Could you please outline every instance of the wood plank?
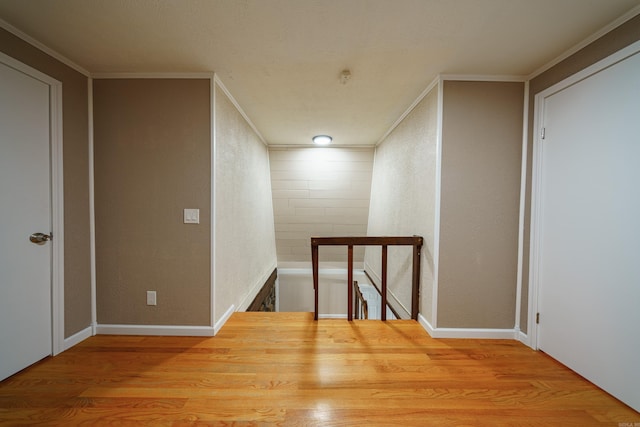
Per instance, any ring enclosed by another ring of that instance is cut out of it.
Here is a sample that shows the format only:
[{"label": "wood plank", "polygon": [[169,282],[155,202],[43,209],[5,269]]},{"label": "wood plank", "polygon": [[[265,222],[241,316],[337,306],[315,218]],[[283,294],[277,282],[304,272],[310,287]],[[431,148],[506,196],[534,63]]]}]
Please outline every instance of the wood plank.
[{"label": "wood plank", "polygon": [[415,321],[379,321],[313,320],[313,313],[235,313],[216,337],[168,337],[94,336],[60,355],[45,360],[0,383],[0,425],[60,425],[95,424],[180,426],[185,425],[247,424],[296,425],[439,426],[458,425],[491,426],[521,425],[534,426],[616,426],[620,423],[640,423],[639,414],[551,358],[514,341],[493,340],[431,339]]}]

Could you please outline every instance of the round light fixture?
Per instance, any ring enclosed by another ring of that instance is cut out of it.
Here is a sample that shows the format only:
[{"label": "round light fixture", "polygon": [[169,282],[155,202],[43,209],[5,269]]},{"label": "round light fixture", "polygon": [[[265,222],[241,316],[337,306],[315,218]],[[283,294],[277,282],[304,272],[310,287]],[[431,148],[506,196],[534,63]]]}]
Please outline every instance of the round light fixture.
[{"label": "round light fixture", "polygon": [[327,145],[331,143],[332,141],[332,137],[327,135],[317,135],[312,138],[313,142],[318,145]]}]

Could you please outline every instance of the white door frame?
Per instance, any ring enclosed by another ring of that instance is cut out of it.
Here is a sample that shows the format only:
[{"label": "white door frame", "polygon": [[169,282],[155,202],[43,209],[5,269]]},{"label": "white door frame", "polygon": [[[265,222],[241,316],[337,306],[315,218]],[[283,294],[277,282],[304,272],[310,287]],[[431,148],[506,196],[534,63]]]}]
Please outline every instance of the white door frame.
[{"label": "white door frame", "polygon": [[530,239],[528,318],[528,329],[529,347],[538,350],[538,326],[536,322],[536,316],[538,312],[539,278],[539,273],[541,254],[540,240],[542,231],[541,226],[542,201],[541,194],[542,172],[542,163],[544,144],[542,144],[543,132],[542,128],[544,115],[545,100],[556,93],[585,79],[635,54],[640,52],[640,40],[630,45],[539,93],[535,97],[533,139],[532,193],[531,212]]},{"label": "white door frame", "polygon": [[55,79],[5,54],[0,51],[0,62],[14,69],[32,77],[50,86],[50,140],[51,184],[52,228],[53,238],[51,242],[52,246],[51,274],[52,334],[51,352],[53,356],[64,351],[64,202],[63,179],[63,132],[62,109],[62,83]]}]

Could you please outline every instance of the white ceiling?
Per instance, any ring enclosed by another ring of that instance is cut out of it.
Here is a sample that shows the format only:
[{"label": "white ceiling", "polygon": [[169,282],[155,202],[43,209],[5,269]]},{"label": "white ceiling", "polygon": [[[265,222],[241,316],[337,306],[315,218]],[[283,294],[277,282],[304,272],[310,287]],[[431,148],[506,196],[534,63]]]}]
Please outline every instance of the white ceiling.
[{"label": "white ceiling", "polygon": [[[331,134],[338,145],[374,145],[406,109],[438,74],[507,75],[527,76],[626,13],[640,4],[640,0],[182,0],[0,0],[0,18],[92,73],[155,72],[192,72],[215,71],[269,144],[309,144],[314,134]],[[353,77],[344,85],[339,82],[342,69],[350,69]]]}]

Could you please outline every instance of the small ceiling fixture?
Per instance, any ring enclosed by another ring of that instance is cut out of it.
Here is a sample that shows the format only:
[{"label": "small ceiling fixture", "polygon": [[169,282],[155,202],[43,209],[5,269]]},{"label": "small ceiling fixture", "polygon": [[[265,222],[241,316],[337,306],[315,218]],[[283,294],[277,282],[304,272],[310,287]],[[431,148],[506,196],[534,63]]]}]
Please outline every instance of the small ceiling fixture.
[{"label": "small ceiling fixture", "polygon": [[344,85],[351,79],[352,75],[350,70],[348,69],[346,69],[342,71],[340,75],[340,83]]},{"label": "small ceiling fixture", "polygon": [[313,142],[317,145],[327,145],[331,143],[332,141],[332,137],[327,135],[317,135],[312,138]]}]

